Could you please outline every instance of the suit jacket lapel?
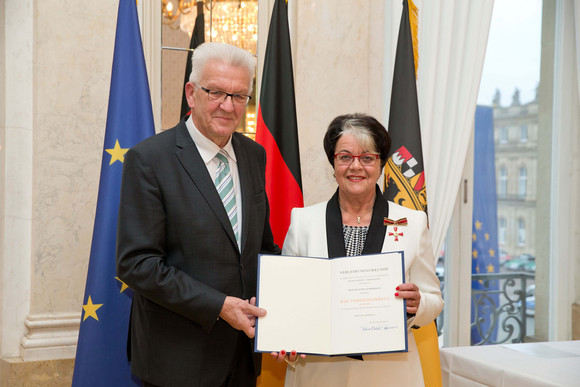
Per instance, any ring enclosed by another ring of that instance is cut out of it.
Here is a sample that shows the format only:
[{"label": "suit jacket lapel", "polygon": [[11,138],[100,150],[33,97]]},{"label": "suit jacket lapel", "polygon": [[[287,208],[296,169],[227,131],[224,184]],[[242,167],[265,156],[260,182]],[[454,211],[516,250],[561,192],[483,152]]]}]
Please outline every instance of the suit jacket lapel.
[{"label": "suit jacket lapel", "polygon": [[230,222],[222,202],[200,154],[188,131],[184,119],[176,126],[176,155],[181,164],[201,193],[232,241],[237,246],[237,242]]},{"label": "suit jacket lapel", "polygon": [[252,199],[251,196],[252,189],[248,185],[252,181],[251,178],[252,172],[250,167],[249,158],[244,147],[242,147],[238,138],[234,133],[232,137],[232,145],[236,156],[242,200],[242,223],[241,244],[240,242],[241,250],[243,251],[248,237],[249,217],[250,211],[249,207]]},{"label": "suit jacket lapel", "polygon": [[332,198],[328,201],[326,211],[326,226],[327,240],[328,256],[329,258],[342,257],[346,256],[346,251],[344,241],[342,218],[338,200],[338,188]]}]

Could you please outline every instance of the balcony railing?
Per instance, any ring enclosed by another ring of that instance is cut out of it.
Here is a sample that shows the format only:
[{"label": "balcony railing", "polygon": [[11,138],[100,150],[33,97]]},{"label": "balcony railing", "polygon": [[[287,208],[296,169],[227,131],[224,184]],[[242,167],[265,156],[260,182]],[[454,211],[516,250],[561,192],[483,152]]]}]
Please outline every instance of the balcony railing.
[{"label": "balcony railing", "polygon": [[[472,315],[471,332],[476,332],[481,339],[471,345],[482,345],[508,343],[523,343],[526,335],[528,318],[533,318],[534,310],[528,309],[526,299],[528,287],[534,282],[534,274],[519,272],[521,273],[476,274],[472,274],[472,282],[478,282],[477,289],[471,289]],[[442,334],[443,326],[443,312],[437,319],[438,334]],[[444,280],[440,277],[441,284],[443,292]]]}]

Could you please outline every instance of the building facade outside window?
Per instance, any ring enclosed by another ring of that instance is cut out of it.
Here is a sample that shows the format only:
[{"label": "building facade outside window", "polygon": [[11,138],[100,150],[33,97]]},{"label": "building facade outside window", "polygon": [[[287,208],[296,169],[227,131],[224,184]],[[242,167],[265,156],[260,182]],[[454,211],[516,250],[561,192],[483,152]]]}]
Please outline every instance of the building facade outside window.
[{"label": "building facade outside window", "polygon": [[521,125],[520,128],[520,142],[527,142],[528,140],[528,126],[526,125]]},{"label": "building facade outside window", "polygon": [[508,128],[506,127],[501,127],[500,129],[499,138],[499,142],[502,144],[506,144],[508,141]]},{"label": "building facade outside window", "polygon": [[498,194],[501,198],[507,196],[507,184],[508,182],[507,169],[505,166],[501,166],[499,170],[499,181]]},{"label": "building facade outside window", "polygon": [[[511,104],[501,106],[499,98],[493,106],[494,112],[494,125],[496,177],[497,193],[498,239],[505,254],[513,258],[525,254],[536,255],[536,249],[535,238],[526,239],[527,234],[534,235],[536,229],[537,195],[537,190],[540,183],[538,179],[538,116],[539,102],[536,95],[533,100],[521,100],[517,89],[513,94]],[[502,232],[506,235],[501,236]]]},{"label": "building facade outside window", "polygon": [[526,234],[525,221],[523,218],[519,218],[518,221],[517,240],[518,246],[525,246],[526,238]]},{"label": "building facade outside window", "polygon": [[518,196],[522,198],[526,196],[527,192],[527,168],[522,166],[519,170],[518,189]]},{"label": "building facade outside window", "polygon": [[500,245],[506,243],[506,219],[502,217],[500,217],[498,221],[498,242]]}]

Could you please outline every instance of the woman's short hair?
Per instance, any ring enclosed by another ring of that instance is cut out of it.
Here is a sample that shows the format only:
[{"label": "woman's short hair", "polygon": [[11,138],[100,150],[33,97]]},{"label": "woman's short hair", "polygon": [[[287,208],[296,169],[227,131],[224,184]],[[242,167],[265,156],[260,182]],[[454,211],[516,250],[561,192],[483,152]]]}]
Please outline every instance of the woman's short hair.
[{"label": "woman's short hair", "polygon": [[360,146],[380,155],[381,165],[382,169],[386,164],[391,145],[391,139],[385,127],[377,120],[373,117],[362,113],[354,113],[339,116],[333,119],[328,128],[323,141],[324,149],[331,165],[334,166],[334,157],[337,143],[341,136],[346,133],[351,134],[356,138]]},{"label": "woman's short hair", "polygon": [[203,72],[207,63],[213,60],[225,63],[232,66],[247,68],[250,81],[248,94],[251,94],[253,86],[252,81],[256,65],[256,59],[252,54],[238,47],[229,44],[214,42],[208,42],[200,45],[194,50],[191,61],[192,66],[192,70],[189,77],[189,81],[196,85],[202,80]]}]

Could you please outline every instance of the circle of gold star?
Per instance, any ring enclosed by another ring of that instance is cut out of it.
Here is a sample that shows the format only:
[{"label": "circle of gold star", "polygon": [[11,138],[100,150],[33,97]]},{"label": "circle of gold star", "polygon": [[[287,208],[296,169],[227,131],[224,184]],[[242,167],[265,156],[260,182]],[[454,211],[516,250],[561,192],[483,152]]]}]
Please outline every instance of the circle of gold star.
[{"label": "circle of gold star", "polygon": [[83,305],[84,312],[85,312],[83,320],[84,321],[89,317],[93,317],[94,319],[98,321],[98,317],[96,313],[96,311],[104,304],[93,304],[92,300],[90,294],[86,305]]},{"label": "circle of gold star", "polygon": [[114,162],[119,161],[122,163],[124,162],[124,157],[125,153],[130,149],[128,148],[121,148],[118,140],[117,138],[115,145],[115,147],[111,149],[106,149],[106,153],[107,151],[111,155],[111,159],[109,165],[112,165]]}]

